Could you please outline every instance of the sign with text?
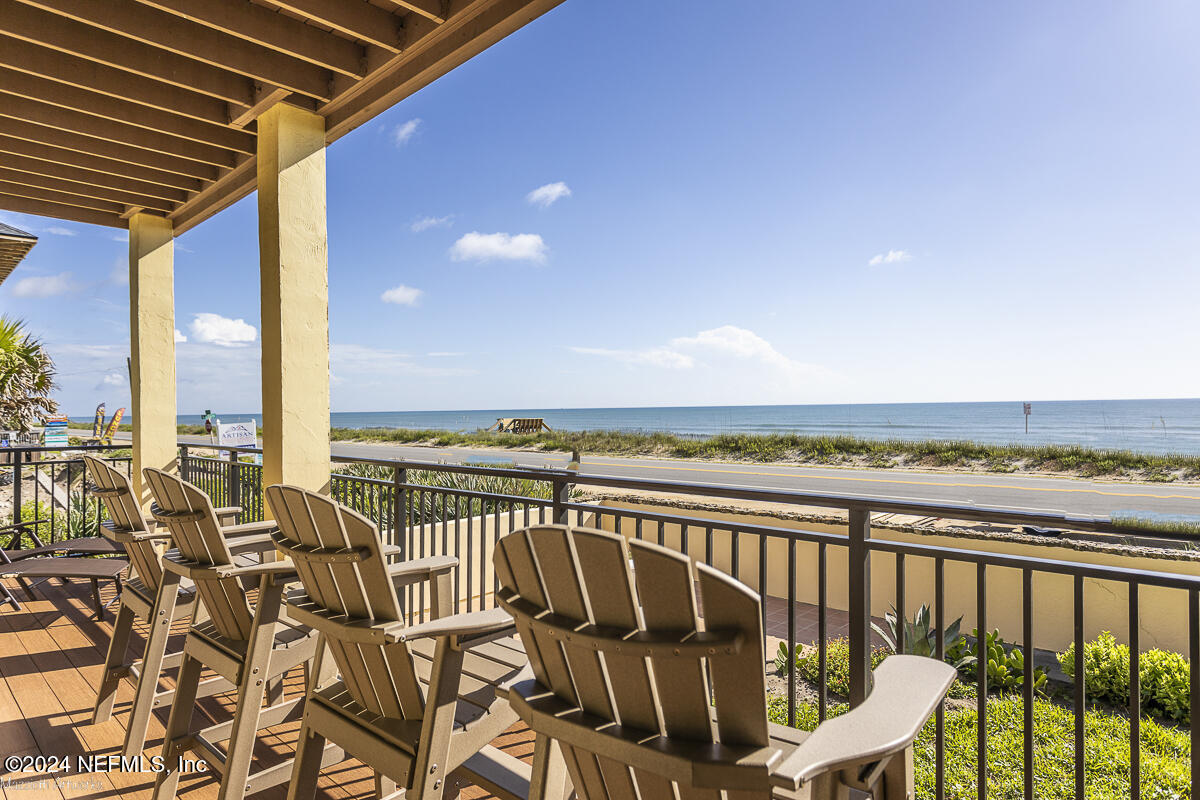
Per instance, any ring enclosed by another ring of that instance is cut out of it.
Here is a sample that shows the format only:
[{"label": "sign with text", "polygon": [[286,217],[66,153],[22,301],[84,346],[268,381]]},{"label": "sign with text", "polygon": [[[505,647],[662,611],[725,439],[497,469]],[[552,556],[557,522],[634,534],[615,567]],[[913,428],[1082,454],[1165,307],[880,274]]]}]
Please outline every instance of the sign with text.
[{"label": "sign with text", "polygon": [[256,421],[252,420],[248,422],[237,422],[229,423],[219,422],[217,426],[218,444],[223,446],[236,447],[257,447],[257,430]]}]

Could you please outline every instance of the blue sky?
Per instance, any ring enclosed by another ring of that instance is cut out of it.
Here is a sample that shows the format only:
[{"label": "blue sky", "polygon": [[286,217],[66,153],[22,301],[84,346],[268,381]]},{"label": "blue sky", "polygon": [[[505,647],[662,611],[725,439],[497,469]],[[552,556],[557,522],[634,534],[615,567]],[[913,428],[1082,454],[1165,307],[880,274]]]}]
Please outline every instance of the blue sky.
[{"label": "blue sky", "polygon": [[[1186,3],[760,3],[743,15],[726,3],[567,2],[334,145],[328,157],[332,394],[334,411],[536,407],[931,401],[1200,396],[1196,299],[1200,294],[1200,110],[1199,7]],[[23,317],[57,357],[64,410],[86,416],[97,402],[128,403],[126,244],[119,231],[6,213],[0,218],[42,237],[27,261],[0,287],[0,312]],[[259,410],[256,206],[252,196],[177,239],[176,300],[180,413]]]}]

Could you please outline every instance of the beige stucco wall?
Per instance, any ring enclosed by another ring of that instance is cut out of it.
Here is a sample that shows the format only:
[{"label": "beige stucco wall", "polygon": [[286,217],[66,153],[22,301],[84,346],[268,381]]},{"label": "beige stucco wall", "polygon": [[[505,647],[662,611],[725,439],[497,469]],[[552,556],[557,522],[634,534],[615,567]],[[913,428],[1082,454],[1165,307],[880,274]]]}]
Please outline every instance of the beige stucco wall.
[{"label": "beige stucco wall", "polygon": [[[993,539],[968,538],[873,528],[873,538],[935,546],[1200,576],[1200,562],[1139,557]],[[1187,598],[1184,590],[1142,587],[1139,595],[1141,648],[1159,647],[1187,654]],[[1062,651],[1073,639],[1073,579],[1069,576],[1034,573],[1034,639],[1036,647]],[[987,573],[987,628],[999,628],[1004,638],[1017,643],[1022,639],[1022,572],[1012,568],[989,567]],[[1085,630],[1089,640],[1102,630],[1111,630],[1121,641],[1128,641],[1128,589],[1125,583],[1085,579]],[[787,543],[781,539],[770,539],[767,549],[767,584],[759,588],[759,548],[757,536],[742,534],[738,578],[768,596],[787,597]],[[599,505],[716,521],[845,534],[845,527],[741,514],[698,511],[606,500]],[[948,622],[962,614],[964,631],[976,626],[976,565],[946,562],[945,583]],[[934,561],[909,555],[905,558],[906,614],[911,616],[922,602],[934,603]],[[881,617],[895,602],[895,558],[889,553],[875,553],[872,557],[872,613]],[[807,603],[817,603],[817,544],[797,542],[795,600]],[[830,608],[847,608],[847,554],[844,546],[827,547],[827,596]],[[731,573],[730,530],[714,529],[714,566]],[[705,556],[705,525],[688,525],[688,555],[702,561]],[[681,525],[665,525],[665,545],[681,551]],[[643,538],[657,540],[657,526],[643,523]],[[621,534],[634,536],[634,520],[622,519]],[[614,531],[613,517],[602,514],[601,527]]]},{"label": "beige stucco wall", "polygon": [[139,212],[131,217],[129,225],[130,357],[132,439],[132,481],[134,490],[144,506],[149,507],[150,494],[141,477],[143,468],[150,467],[173,471],[177,461],[175,339],[173,277],[173,232],[171,220]]}]

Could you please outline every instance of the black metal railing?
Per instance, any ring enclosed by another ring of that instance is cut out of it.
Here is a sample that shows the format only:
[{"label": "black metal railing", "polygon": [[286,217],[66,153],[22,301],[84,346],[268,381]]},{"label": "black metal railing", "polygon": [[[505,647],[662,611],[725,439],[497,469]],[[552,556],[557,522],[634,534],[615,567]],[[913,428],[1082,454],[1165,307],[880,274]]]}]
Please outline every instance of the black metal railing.
[{"label": "black metal railing", "polygon": [[[946,621],[960,614],[973,618],[983,640],[990,618],[1018,619],[1016,642],[1026,659],[1016,696],[1022,700],[1021,796],[1039,797],[1038,755],[1035,738],[1035,636],[1040,626],[1066,628],[1076,653],[1068,706],[1074,715],[1071,762],[1075,796],[1086,797],[1084,644],[1088,625],[1127,629],[1130,647],[1128,720],[1130,797],[1143,796],[1141,749],[1142,701],[1138,690],[1140,629],[1169,607],[1185,623],[1190,695],[1200,694],[1200,576],[975,549],[964,538],[960,547],[872,534],[871,515],[881,513],[1089,532],[1119,538],[1139,535],[1105,518],[817,493],[744,488],[582,474],[566,470],[440,464],[399,460],[337,459],[330,486],[331,496],[374,520],[386,541],[399,547],[399,559],[451,554],[460,561],[453,578],[458,610],[475,610],[493,606],[496,581],[490,565],[497,539],[511,529],[552,522],[588,525],[663,544],[737,577],[763,595],[763,624],[787,645],[787,723],[796,724],[798,672],[795,656],[802,614],[814,616],[810,637],[818,661],[815,684],[819,720],[833,713],[829,643],[843,629],[849,641],[848,705],[860,703],[870,690],[873,609],[889,601],[903,614],[921,600],[931,605],[936,633],[935,656],[946,656]],[[181,474],[208,492],[216,505],[242,505],[244,521],[262,519],[262,467],[240,461],[225,448],[204,448],[221,456],[198,456],[192,448],[181,448]],[[932,797],[1000,796],[988,788],[996,761],[988,762],[989,701],[1003,690],[991,686],[985,657],[974,665],[975,769],[973,792],[947,792],[946,711],[940,708],[931,727],[935,764]],[[784,507],[814,507],[847,512],[839,526],[792,526],[766,516],[722,514],[704,510],[670,508],[651,499],[666,495],[698,501],[738,500]],[[642,501],[589,502],[579,495],[578,489],[619,490]],[[422,619],[427,605],[423,588],[409,588],[405,601],[410,622]],[[1192,702],[1186,722],[1192,754],[1200,738],[1200,705]],[[1191,796],[1200,797],[1200,759],[1190,761]],[[872,602],[872,570],[891,595]],[[1097,602],[1098,594],[1123,595],[1119,604]],[[906,649],[902,625],[895,649]],[[1152,599],[1155,612],[1143,612],[1142,602]]]},{"label": "black metal railing", "polygon": [[126,447],[93,445],[64,448],[21,445],[0,449],[0,496],[8,507],[12,523],[35,519],[46,520],[37,529],[38,536],[45,542],[96,534],[106,514],[104,506],[92,492],[80,453],[91,452],[123,465],[127,475],[131,467],[131,458],[124,454]]}]

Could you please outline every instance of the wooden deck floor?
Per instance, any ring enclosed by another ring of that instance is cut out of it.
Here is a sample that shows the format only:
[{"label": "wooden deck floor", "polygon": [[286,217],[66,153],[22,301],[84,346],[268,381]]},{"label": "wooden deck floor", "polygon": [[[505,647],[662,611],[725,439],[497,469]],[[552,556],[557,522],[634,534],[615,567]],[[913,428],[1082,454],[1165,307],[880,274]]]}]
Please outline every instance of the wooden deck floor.
[{"label": "wooden deck floor", "polygon": [[[77,582],[68,587],[45,585],[37,590],[40,600],[23,603],[23,611],[0,605],[0,756],[70,756],[73,763],[78,757],[119,755],[132,689],[123,683],[111,720],[93,726],[89,720],[110,635],[115,602],[102,621],[93,620],[89,586]],[[50,775],[44,772],[11,772],[0,762],[0,798],[7,800],[33,800],[71,798],[150,798],[155,774],[123,770],[75,772]],[[360,763],[352,760],[323,771],[317,797],[341,800],[374,797],[373,773]],[[274,728],[261,735],[256,756],[264,763],[274,763],[293,754],[300,723],[296,722]],[[181,780],[179,797],[185,800],[206,800],[217,797],[217,780],[210,774],[194,774]],[[532,734],[516,727],[493,744],[529,761],[532,757]],[[144,755],[148,759],[160,753],[167,711],[161,709],[152,720]],[[229,719],[232,695],[210,698],[202,711],[216,719]],[[452,776],[452,783],[462,788],[463,800],[481,800],[492,796],[460,776]],[[286,785],[255,795],[266,800],[282,800],[286,795]],[[302,682],[299,671],[288,674],[287,693],[298,693]],[[140,630],[131,644],[141,652]],[[105,602],[114,594],[111,586],[103,592]]]}]

